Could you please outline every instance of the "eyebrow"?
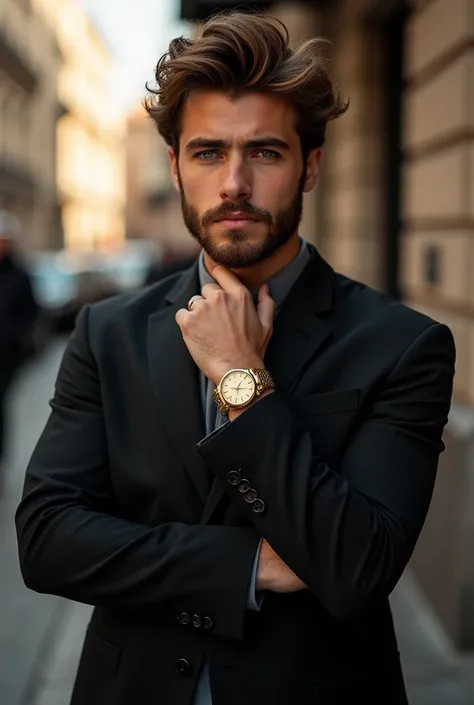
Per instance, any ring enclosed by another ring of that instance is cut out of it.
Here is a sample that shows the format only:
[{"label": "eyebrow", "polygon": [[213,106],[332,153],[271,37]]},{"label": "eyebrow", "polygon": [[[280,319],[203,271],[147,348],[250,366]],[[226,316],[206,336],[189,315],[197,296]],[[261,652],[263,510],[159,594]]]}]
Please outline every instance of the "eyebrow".
[{"label": "eyebrow", "polygon": [[[185,152],[190,152],[196,149],[229,149],[232,145],[230,140],[211,139],[202,137],[198,137],[188,142],[185,148]],[[239,144],[247,149],[263,148],[270,147],[276,147],[285,150],[289,150],[290,148],[288,143],[281,139],[274,137],[265,136],[244,141]]]}]

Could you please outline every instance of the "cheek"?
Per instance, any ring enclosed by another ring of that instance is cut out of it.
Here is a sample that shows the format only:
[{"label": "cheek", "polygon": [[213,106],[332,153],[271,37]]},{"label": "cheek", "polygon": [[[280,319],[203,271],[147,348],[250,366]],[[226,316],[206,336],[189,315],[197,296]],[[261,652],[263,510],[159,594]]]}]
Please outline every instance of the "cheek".
[{"label": "cheek", "polygon": [[254,196],[253,200],[256,205],[261,205],[271,211],[278,211],[283,207],[291,202],[297,189],[298,179],[292,175],[286,173],[260,174],[256,175],[253,191]]},{"label": "cheek", "polygon": [[209,175],[205,175],[204,178],[202,172],[197,174],[188,174],[185,179],[181,174],[183,189],[187,200],[194,204],[199,204],[206,201],[212,200],[212,196],[215,191],[214,179]]}]

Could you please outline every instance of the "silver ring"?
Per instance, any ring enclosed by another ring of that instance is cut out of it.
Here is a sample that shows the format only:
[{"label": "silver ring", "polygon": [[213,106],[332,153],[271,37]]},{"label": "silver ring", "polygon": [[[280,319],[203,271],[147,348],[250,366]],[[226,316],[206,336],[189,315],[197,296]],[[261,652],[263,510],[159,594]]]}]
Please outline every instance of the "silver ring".
[{"label": "silver ring", "polygon": [[188,303],[187,307],[189,311],[192,311],[193,305],[199,300],[204,298],[200,295],[195,295],[193,296],[192,296]]}]

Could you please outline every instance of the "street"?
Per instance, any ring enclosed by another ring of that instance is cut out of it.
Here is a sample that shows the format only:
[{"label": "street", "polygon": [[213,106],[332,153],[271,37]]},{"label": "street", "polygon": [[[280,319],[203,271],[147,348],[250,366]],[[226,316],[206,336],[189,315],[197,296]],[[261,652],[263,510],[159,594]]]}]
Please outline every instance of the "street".
[{"label": "street", "polygon": [[[91,608],[53,597],[35,594],[24,587],[19,572],[13,523],[13,514],[21,493],[25,467],[48,414],[48,400],[52,395],[54,383],[64,344],[58,340],[23,371],[12,388],[8,462],[8,471],[0,504],[0,558],[2,569],[0,584],[0,705],[67,705],[82,644],[83,634]],[[474,659],[468,656],[462,658],[452,653],[408,570],[392,597],[392,602],[411,705],[471,705],[474,701]]]}]

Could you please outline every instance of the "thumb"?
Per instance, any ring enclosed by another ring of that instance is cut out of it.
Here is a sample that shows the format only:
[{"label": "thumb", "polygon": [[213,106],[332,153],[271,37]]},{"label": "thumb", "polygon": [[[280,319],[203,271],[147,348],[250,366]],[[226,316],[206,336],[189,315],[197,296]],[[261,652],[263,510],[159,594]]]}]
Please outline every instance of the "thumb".
[{"label": "thumb", "polygon": [[275,301],[270,297],[268,286],[265,284],[260,287],[258,295],[257,315],[264,330],[267,333],[272,330],[275,313]]}]

